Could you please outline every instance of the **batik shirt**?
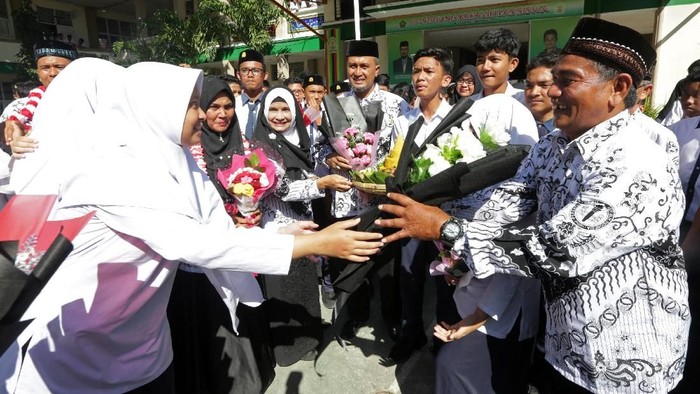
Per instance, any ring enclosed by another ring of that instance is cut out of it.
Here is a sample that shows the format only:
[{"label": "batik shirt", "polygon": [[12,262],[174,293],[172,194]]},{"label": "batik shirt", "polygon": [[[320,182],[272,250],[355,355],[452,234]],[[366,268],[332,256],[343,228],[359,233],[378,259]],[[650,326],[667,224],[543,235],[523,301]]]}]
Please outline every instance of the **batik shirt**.
[{"label": "batik shirt", "polygon": [[[477,214],[492,220],[475,222],[461,220],[465,235],[456,242],[452,250],[453,256],[463,258],[477,277],[503,273],[541,278],[545,292],[547,317],[545,341],[545,359],[566,378],[593,392],[667,392],[682,378],[690,320],[687,297],[687,279],[677,233],[684,205],[677,169],[666,152],[648,138],[639,138],[638,123],[625,111],[570,142],[560,130],[550,133],[536,144],[514,178],[495,189]],[[521,218],[537,209],[538,224],[521,230],[503,226]]]},{"label": "batik shirt", "polygon": [[[407,113],[410,109],[404,99],[392,93],[382,91],[376,83],[373,90],[366,98],[360,99],[360,104],[363,108],[373,101],[381,101],[381,108],[384,113],[376,155],[377,161],[381,161],[388,153],[391,147],[391,139],[393,126],[399,116]],[[339,218],[358,215],[371,207],[379,204],[384,199],[359,191],[355,187],[346,192],[335,191],[331,210],[334,217]],[[325,138],[319,138],[314,158],[317,163],[327,166],[326,157],[335,151],[333,149]],[[332,174],[339,174],[351,180],[350,172],[345,170],[330,169]],[[355,94],[351,91],[350,96]]]}]

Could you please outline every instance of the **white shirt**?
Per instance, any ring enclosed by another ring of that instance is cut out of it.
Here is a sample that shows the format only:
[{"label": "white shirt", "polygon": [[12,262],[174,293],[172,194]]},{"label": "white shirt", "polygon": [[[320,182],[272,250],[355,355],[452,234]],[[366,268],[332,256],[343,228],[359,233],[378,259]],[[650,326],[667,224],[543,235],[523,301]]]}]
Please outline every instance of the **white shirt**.
[{"label": "white shirt", "polygon": [[667,127],[681,120],[684,116],[682,106],[680,102],[680,99],[676,99],[673,104],[671,111],[667,115],[661,122],[662,125]]},{"label": "white shirt", "polygon": [[[513,87],[508,81],[504,94],[512,97],[525,106],[527,105],[526,103],[524,90]],[[488,96],[484,96],[484,90],[481,91],[468,97],[475,101],[482,98]]]},{"label": "white shirt", "polygon": [[[414,141],[417,146],[422,145],[426,138],[430,135],[449,112],[452,107],[448,102],[441,100],[439,107],[431,119],[426,119],[418,132]],[[412,109],[405,114],[399,117],[394,125],[394,129],[392,133],[392,141],[395,141],[399,136],[405,139],[409,128],[418,118],[418,117],[423,115],[420,106],[416,108]]]},{"label": "white shirt", "polygon": [[673,162],[677,164],[679,163],[679,146],[677,138],[671,130],[657,122],[643,113],[641,109],[637,109],[637,111],[632,115],[631,120],[638,122],[639,126],[643,132],[649,136],[653,142],[662,147],[666,151]]},{"label": "white shirt", "polygon": [[[0,372],[5,378],[6,392],[33,392],[76,393],[80,392],[121,393],[140,387],[159,376],[172,362],[172,352],[168,323],[165,315],[173,280],[179,263],[161,256],[176,256],[187,263],[221,271],[206,270],[207,275],[225,300],[233,317],[238,301],[256,305],[263,300],[258,284],[249,272],[285,275],[290,266],[293,237],[279,235],[260,229],[236,229],[226,214],[216,215],[214,223],[201,224],[182,215],[164,215],[148,209],[109,207],[80,206],[59,209],[55,218],[60,219],[80,216],[97,209],[96,215],[73,241],[75,249],[58,270],[22,319],[36,318],[0,360]],[[23,364],[19,369],[21,348],[25,343],[28,347]],[[114,228],[129,228],[130,234],[118,233]]]},{"label": "white shirt", "polygon": [[[249,96],[244,92],[241,92],[240,100],[236,100],[236,106],[235,110],[241,130],[241,133],[245,136],[252,135],[257,119],[253,119],[253,125],[251,130],[247,130],[248,121],[250,114],[251,105],[249,103],[251,100]],[[260,110],[261,101],[262,93],[261,93],[253,107],[257,107],[258,111]]]},{"label": "white shirt", "polygon": [[[664,150],[647,138],[640,138],[637,124],[629,122],[629,113],[624,111],[570,142],[560,130],[547,135],[536,144],[514,178],[497,188],[476,215],[490,220],[463,222],[465,236],[454,244],[453,255],[463,257],[478,278],[498,273],[540,277],[546,294],[547,326],[545,337],[545,358],[564,377],[590,391],[637,393],[641,391],[668,392],[682,378],[682,368],[675,367],[685,359],[689,326],[687,277],[678,240],[678,229],[682,215],[683,199],[677,168]],[[521,230],[505,226],[535,210],[539,224]]]},{"label": "white shirt", "polygon": [[[680,148],[679,167],[680,178],[683,185],[683,191],[687,190],[689,180],[697,162],[700,151],[700,116],[684,119],[670,126],[670,128],[677,137]],[[700,179],[694,184],[694,193],[692,201],[685,203],[690,205],[685,220],[693,221],[696,213],[700,205]]]}]

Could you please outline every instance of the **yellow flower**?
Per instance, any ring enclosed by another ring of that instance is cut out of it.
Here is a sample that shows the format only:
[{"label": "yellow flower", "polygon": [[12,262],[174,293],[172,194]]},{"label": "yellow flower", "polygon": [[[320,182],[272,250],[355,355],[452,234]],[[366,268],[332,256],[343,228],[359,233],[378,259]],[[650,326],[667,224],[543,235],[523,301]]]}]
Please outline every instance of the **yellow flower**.
[{"label": "yellow flower", "polygon": [[403,147],[404,141],[402,137],[398,137],[394,144],[394,146],[389,153],[382,164],[380,170],[383,170],[387,172],[391,172],[393,170],[397,167],[401,151]]},{"label": "yellow flower", "polygon": [[249,184],[238,183],[233,185],[233,194],[240,195],[244,195],[249,197],[253,196],[254,192],[254,190],[253,186]]}]

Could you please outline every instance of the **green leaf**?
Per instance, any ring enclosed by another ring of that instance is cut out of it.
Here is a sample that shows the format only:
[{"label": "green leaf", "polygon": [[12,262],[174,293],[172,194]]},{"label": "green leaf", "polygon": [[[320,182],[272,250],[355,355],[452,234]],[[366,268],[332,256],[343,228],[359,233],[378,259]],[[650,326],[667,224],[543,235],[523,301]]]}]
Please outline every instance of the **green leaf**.
[{"label": "green leaf", "polygon": [[249,157],[249,160],[251,164],[251,166],[256,168],[259,166],[260,162],[260,160],[257,154],[256,153],[252,153]]},{"label": "green leaf", "polygon": [[429,178],[430,176],[428,171],[430,166],[433,164],[432,160],[425,158],[415,158],[411,167],[409,171],[408,180],[408,185],[411,186],[423,181]]},{"label": "green leaf", "polygon": [[480,136],[479,138],[483,145],[486,150],[491,150],[496,149],[500,146],[499,145],[493,141],[492,137],[487,133],[485,129],[482,129],[481,133],[480,131]]}]

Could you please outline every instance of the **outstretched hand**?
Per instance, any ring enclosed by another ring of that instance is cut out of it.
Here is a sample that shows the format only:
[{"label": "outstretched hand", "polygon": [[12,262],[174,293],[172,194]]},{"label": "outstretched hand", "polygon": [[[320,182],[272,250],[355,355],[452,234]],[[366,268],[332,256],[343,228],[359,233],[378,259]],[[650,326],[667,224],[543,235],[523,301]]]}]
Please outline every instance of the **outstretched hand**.
[{"label": "outstretched hand", "polygon": [[490,317],[484,312],[477,308],[475,312],[455,324],[451,325],[444,322],[444,321],[434,326],[434,336],[445,342],[450,342],[458,340],[472,333],[487,322]]},{"label": "outstretched hand", "polygon": [[368,256],[378,253],[383,244],[380,240],[383,234],[377,233],[372,233],[348,230],[359,223],[359,219],[352,219],[338,222],[317,233],[320,238],[317,242],[317,249],[316,254],[331,256],[355,262],[364,262],[370,259]]},{"label": "outstretched hand", "polygon": [[374,222],[379,226],[384,227],[395,228],[400,230],[382,239],[383,242],[388,243],[404,238],[414,238],[422,240],[438,240],[440,237],[440,228],[444,222],[449,219],[449,215],[439,208],[419,203],[404,195],[396,193],[390,193],[386,196],[398,204],[383,204],[378,207],[382,211],[393,215],[397,218],[387,219],[379,219]]}]

